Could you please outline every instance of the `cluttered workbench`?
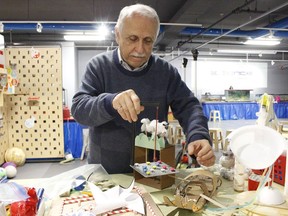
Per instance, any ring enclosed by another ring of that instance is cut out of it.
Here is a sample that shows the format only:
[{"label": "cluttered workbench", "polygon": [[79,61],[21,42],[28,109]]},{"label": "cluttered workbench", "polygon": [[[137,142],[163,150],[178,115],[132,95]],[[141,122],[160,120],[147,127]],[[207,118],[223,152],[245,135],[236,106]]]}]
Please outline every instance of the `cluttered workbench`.
[{"label": "cluttered workbench", "polygon": [[[266,206],[256,205],[254,199],[257,191],[247,191],[247,186],[245,191],[240,193],[233,190],[233,181],[229,181],[221,177],[222,183],[217,190],[214,196],[211,197],[200,211],[195,213],[189,210],[166,205],[164,203],[163,197],[166,196],[173,200],[177,184],[184,178],[200,168],[191,169],[181,169],[175,176],[175,183],[170,187],[161,190],[135,182],[134,188],[140,188],[137,192],[141,191],[141,196],[144,200],[146,211],[145,215],[166,215],[175,216],[179,215],[184,216],[193,214],[194,215],[223,215],[223,209],[226,209],[227,215],[233,215],[237,211],[237,215],[288,215],[287,197],[286,202],[280,205],[270,207]],[[87,194],[80,191],[75,191],[71,193],[70,187],[75,183],[74,174],[80,172],[82,176],[91,181],[103,181],[103,179],[109,180],[109,182],[113,182],[114,185],[120,185],[125,188],[129,187],[134,178],[132,174],[118,174],[108,175],[103,170],[101,165],[85,165],[75,169],[47,179],[37,179],[17,180],[11,181],[27,187],[44,187],[45,191],[41,208],[37,215],[56,216],[55,211],[57,202],[59,211],[63,211],[64,202],[60,202],[60,199],[66,199],[66,205],[69,198],[70,197]],[[63,194],[68,189],[70,193],[65,195],[68,197],[57,198],[57,194]],[[141,215],[131,211],[129,212],[118,214],[119,215]],[[274,183],[273,186],[283,191],[283,186]],[[115,199],[111,196],[110,203],[114,203]],[[235,206],[241,206],[244,208],[235,208]],[[86,199],[91,201],[91,198],[86,197]],[[111,214],[98,214],[101,215],[113,215]],[[61,208],[59,209],[59,203],[61,203]],[[69,215],[67,211],[65,215]],[[97,199],[94,200],[97,204]],[[77,201],[77,206],[80,204]],[[91,170],[93,170],[93,176]],[[63,215],[61,212],[59,215]]]},{"label": "cluttered workbench", "polygon": [[[218,189],[216,195],[212,197],[212,202],[207,202],[203,210],[196,213],[188,210],[165,205],[163,202],[163,196],[167,196],[172,199],[174,195],[175,191],[175,187],[179,180],[175,182],[176,184],[166,189],[160,190],[144,185],[145,188],[159,208],[163,215],[175,216],[179,215],[184,216],[193,214],[194,215],[223,215],[223,212],[218,210],[227,208],[228,215],[232,215],[237,211],[234,211],[232,207],[234,207],[237,205],[243,205],[247,203],[251,202],[256,195],[256,191],[249,191],[246,189],[244,192],[238,192],[234,191],[233,186],[233,181],[222,179],[222,185]],[[247,207],[240,211],[239,215],[265,215],[269,216],[274,215],[288,215],[288,200],[286,197],[286,201],[284,204],[276,206],[263,206],[255,204],[247,205]],[[131,175],[119,174],[115,174],[111,176],[114,181],[124,186],[133,178]],[[180,179],[192,173],[196,169],[186,169],[188,170],[183,170],[178,174],[177,174]],[[275,183],[272,185],[281,191],[283,191],[283,186]],[[247,188],[249,183],[246,180],[245,184]],[[232,210],[229,212],[229,205]]]},{"label": "cluttered workbench", "polygon": [[[228,152],[219,159],[220,163],[208,168],[204,167],[196,168],[178,167],[174,168],[174,149],[172,145],[166,145],[162,137],[157,136],[157,129],[153,139],[149,139],[148,134],[142,133],[135,137],[134,162],[129,165],[133,168],[133,174],[117,174],[109,175],[100,164],[93,164],[85,165],[49,178],[17,181],[0,184],[0,205],[16,197],[13,189],[22,187],[22,191],[33,188],[37,188],[37,192],[42,192],[31,207],[35,209],[37,204],[37,216],[86,216],[131,215],[138,216],[143,215],[147,216],[176,215],[256,215],[288,215],[287,192],[287,166],[285,152],[287,148],[287,141],[275,130],[271,128],[276,120],[273,109],[271,96],[266,95],[262,98],[258,121],[258,125],[244,126],[231,133],[228,137],[230,148],[235,157],[229,156]],[[21,204],[28,202],[34,194],[28,195]],[[153,153],[152,162],[147,156]],[[14,210],[19,211],[18,205],[14,206]],[[24,216],[28,214],[11,214]],[[282,181],[276,183],[276,179]],[[281,178],[274,178],[276,175]]]}]

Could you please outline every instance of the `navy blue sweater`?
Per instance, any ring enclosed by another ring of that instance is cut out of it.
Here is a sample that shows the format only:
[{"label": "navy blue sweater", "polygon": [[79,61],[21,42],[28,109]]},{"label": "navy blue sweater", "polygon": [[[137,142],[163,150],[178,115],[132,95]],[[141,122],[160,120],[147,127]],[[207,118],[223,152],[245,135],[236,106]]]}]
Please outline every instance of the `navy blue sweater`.
[{"label": "navy blue sweater", "polygon": [[[154,103],[159,105],[159,112],[158,117],[159,121],[167,121],[168,108],[171,107],[173,114],[183,128],[186,138],[187,143],[200,139],[205,139],[210,140],[206,117],[204,116],[201,105],[197,99],[182,80],[176,68],[166,61],[154,55],[150,57],[147,67],[141,71],[137,72],[132,72],[125,69],[120,65],[116,49],[112,51],[99,54],[91,59],[87,65],[86,70],[79,91],[74,95],[71,110],[74,119],[81,124],[89,126],[89,149],[88,162],[102,164],[108,173],[124,173],[131,172],[130,164],[131,158],[131,145],[134,145],[133,136],[139,134],[141,125],[140,121],[143,117],[152,120],[156,118],[156,106],[146,106],[145,103],[150,104]],[[127,89],[133,89],[139,97],[146,109],[140,113],[137,123],[131,123],[124,121],[112,106],[112,101],[116,94]]]}]

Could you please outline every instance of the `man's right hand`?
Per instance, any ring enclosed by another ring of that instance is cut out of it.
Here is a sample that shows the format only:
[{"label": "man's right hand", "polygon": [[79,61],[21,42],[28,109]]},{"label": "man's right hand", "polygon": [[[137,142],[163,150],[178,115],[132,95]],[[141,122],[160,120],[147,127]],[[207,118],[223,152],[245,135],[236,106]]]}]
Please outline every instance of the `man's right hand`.
[{"label": "man's right hand", "polygon": [[124,91],[116,95],[112,102],[112,105],[113,107],[119,114],[123,119],[128,121],[128,122],[132,123],[132,121],[135,122],[138,120],[138,115],[144,110],[144,106],[141,106],[140,103],[140,99],[134,91],[135,90],[130,89],[125,91]]}]

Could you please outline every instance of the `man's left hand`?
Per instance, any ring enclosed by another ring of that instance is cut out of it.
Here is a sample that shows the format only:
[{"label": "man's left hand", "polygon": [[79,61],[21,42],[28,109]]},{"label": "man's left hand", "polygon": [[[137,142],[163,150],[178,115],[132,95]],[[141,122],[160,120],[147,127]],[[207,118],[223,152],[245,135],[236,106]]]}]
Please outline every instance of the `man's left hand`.
[{"label": "man's left hand", "polygon": [[199,164],[203,165],[208,167],[214,165],[216,157],[215,156],[212,148],[208,140],[204,139],[200,140],[197,140],[192,142],[188,144],[187,149],[189,155],[195,155],[196,158]]}]

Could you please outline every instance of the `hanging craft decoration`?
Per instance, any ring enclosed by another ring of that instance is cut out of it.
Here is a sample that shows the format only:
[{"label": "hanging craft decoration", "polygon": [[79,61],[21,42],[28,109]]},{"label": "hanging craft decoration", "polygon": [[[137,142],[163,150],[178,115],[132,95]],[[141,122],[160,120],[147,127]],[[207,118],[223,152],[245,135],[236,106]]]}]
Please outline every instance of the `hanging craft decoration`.
[{"label": "hanging craft decoration", "polygon": [[40,57],[40,51],[36,49],[35,49],[32,47],[30,51],[31,51],[31,57],[36,59]]}]

